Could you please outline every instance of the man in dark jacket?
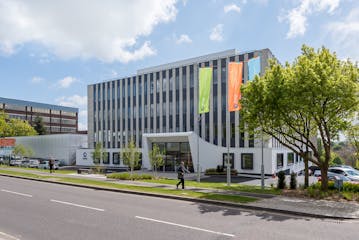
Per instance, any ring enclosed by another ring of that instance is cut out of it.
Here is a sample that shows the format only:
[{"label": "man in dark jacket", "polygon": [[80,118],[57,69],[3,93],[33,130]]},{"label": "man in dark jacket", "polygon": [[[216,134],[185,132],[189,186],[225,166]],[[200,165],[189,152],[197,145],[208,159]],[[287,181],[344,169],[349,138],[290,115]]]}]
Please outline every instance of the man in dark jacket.
[{"label": "man in dark jacket", "polygon": [[181,183],[182,185],[182,189],[184,189],[184,175],[186,172],[189,173],[191,173],[185,168],[184,163],[182,160],[179,167],[177,170],[178,175],[178,179],[180,180],[176,185],[177,190],[178,188],[178,187]]}]

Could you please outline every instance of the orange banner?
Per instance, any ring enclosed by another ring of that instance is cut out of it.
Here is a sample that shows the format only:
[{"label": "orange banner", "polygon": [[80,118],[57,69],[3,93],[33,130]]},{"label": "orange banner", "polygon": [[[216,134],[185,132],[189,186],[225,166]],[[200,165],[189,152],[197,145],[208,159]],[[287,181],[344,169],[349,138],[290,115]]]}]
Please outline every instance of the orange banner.
[{"label": "orange banner", "polygon": [[241,97],[240,89],[242,84],[242,80],[243,62],[235,63],[237,62],[230,62],[229,64],[228,77],[228,109],[230,112],[235,111],[237,111],[241,109],[239,102],[239,101]]},{"label": "orange banner", "polygon": [[14,147],[15,145],[16,140],[14,139],[9,139],[11,138],[7,139],[2,139],[4,138],[0,139],[0,147]]}]

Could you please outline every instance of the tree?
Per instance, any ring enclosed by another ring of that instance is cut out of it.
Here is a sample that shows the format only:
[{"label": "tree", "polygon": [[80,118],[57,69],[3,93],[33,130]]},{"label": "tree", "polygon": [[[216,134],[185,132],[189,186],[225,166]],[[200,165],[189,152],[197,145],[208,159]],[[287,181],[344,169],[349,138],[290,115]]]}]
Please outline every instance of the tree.
[{"label": "tree", "polygon": [[355,154],[354,153],[355,163],[355,167],[359,168],[359,124],[354,124],[356,125],[352,125],[347,131],[347,134],[348,140],[353,148],[354,148]]},{"label": "tree", "polygon": [[38,116],[36,116],[36,117],[33,124],[34,129],[35,129],[39,136],[40,135],[46,135],[47,132],[42,118]]},{"label": "tree", "polygon": [[154,173],[154,176],[157,177],[157,168],[162,166],[164,165],[164,161],[163,157],[165,154],[165,152],[160,150],[159,146],[156,143],[155,145],[154,143],[153,148],[149,153],[149,157],[151,166]]},{"label": "tree", "polygon": [[136,146],[134,141],[131,139],[128,144],[127,148],[124,148],[121,154],[125,165],[129,166],[131,171],[130,174],[132,179],[134,168],[138,166],[140,161],[140,156],[141,154]]},{"label": "tree", "polygon": [[33,128],[27,121],[25,121],[18,119],[10,119],[7,114],[3,113],[5,112],[0,112],[0,137],[24,136],[28,136],[37,135],[36,131]]},{"label": "tree", "polygon": [[106,158],[108,153],[106,152],[104,148],[103,148],[101,143],[97,143],[95,147],[94,152],[92,152],[92,157],[94,165],[95,164],[100,164],[104,158]]},{"label": "tree", "polygon": [[331,162],[329,164],[330,166],[339,165],[343,165],[344,163],[343,159],[334,152],[332,152],[331,155]]},{"label": "tree", "polygon": [[21,156],[21,158],[26,157],[32,157],[34,154],[33,150],[29,147],[27,149],[24,145],[20,144],[18,144],[14,147],[13,152],[13,154],[19,156]]},{"label": "tree", "polygon": [[[337,139],[339,132],[345,130],[350,126],[353,116],[358,109],[358,78],[359,74],[357,66],[348,61],[341,61],[327,49],[323,47],[317,51],[303,44],[301,56],[297,57],[292,65],[286,63],[284,67],[274,61],[270,62],[270,66],[262,77],[257,76],[255,80],[244,85],[241,90],[242,94],[241,104],[242,106],[241,115],[246,130],[254,129],[255,134],[261,131],[274,138],[282,144],[304,158],[319,166],[321,170],[322,180],[321,188],[326,191],[328,187],[327,171],[331,157],[331,144],[333,139]],[[317,143],[317,135],[323,148],[322,157]]]}]

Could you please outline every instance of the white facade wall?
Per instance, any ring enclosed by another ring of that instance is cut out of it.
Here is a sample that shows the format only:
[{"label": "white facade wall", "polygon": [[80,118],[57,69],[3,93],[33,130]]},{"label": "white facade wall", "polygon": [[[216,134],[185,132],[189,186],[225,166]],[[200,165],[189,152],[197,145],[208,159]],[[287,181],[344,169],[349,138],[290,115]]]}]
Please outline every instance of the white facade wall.
[{"label": "white facade wall", "polygon": [[87,148],[87,135],[83,134],[57,134],[55,135],[26,136],[20,137],[14,137],[16,140],[16,144],[21,144],[26,147],[31,148],[34,152],[33,158],[38,158],[47,159],[51,157],[57,160],[59,160],[65,165],[70,165],[75,163],[76,158],[76,150],[80,148]]},{"label": "white facade wall", "polygon": [[[223,161],[223,154],[227,153],[228,149],[224,147],[219,147],[209,143],[198,137],[198,135],[193,132],[183,132],[179,133],[169,133],[147,134],[143,134],[143,148],[139,149],[142,154],[142,167],[146,169],[151,169],[148,154],[153,143],[160,142],[189,142],[192,155],[192,159],[194,171],[197,171],[198,151],[199,148],[200,169],[202,173],[209,168],[214,168],[218,165],[222,165]],[[234,167],[240,174],[260,174],[262,157],[262,148],[258,147],[252,148],[246,147],[244,148],[229,148],[229,152],[234,154]],[[263,159],[265,174],[268,175],[272,175],[281,170],[287,170],[297,172],[305,167],[304,166],[303,161],[294,162],[291,166],[287,164],[287,153],[292,152],[285,148],[269,148],[264,145],[263,152],[264,159]],[[76,152],[76,164],[82,166],[94,166],[92,156],[93,149],[78,149]],[[250,170],[241,168],[241,153],[253,153],[253,169]],[[120,157],[120,164],[114,165],[113,162],[113,153],[118,153],[122,151],[118,148],[114,149],[106,149],[110,156],[109,164],[101,164],[102,166],[113,167],[124,167],[123,161]],[[277,168],[276,158],[278,153],[284,154],[283,167]]]}]

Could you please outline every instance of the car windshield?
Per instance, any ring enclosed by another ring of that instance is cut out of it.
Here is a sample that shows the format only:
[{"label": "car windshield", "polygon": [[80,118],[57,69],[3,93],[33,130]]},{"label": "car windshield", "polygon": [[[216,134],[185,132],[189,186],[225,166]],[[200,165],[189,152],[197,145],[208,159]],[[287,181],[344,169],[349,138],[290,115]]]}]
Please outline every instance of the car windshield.
[{"label": "car windshield", "polygon": [[345,172],[349,175],[355,176],[359,176],[359,175],[356,171],[348,170]]}]

